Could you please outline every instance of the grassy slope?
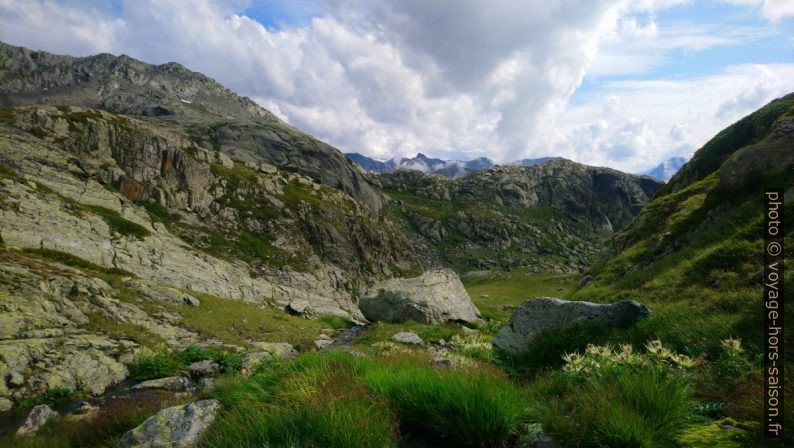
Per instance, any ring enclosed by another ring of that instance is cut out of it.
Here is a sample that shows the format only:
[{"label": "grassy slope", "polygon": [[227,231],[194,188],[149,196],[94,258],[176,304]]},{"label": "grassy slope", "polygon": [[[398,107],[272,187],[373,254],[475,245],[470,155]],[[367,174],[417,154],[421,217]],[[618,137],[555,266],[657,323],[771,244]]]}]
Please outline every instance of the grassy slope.
[{"label": "grassy slope", "polygon": [[[772,103],[722,132],[697,153],[692,164],[671,182],[671,186],[646,206],[635,222],[615,238],[618,250],[590,272],[596,278],[590,285],[571,294],[570,298],[600,302],[631,299],[647,304],[655,313],[630,329],[597,330],[583,336],[594,342],[628,342],[636,345],[653,338],[659,338],[674,349],[703,360],[706,364],[695,394],[701,401],[721,408],[715,413],[752,421],[761,421],[761,347],[763,335],[762,273],[763,261],[763,188],[768,187],[794,188],[794,179],[786,172],[769,174],[740,193],[724,193],[719,187],[718,172],[713,170],[734,151],[744,145],[761,141],[781,116],[794,116],[794,96]],[[741,339],[750,365],[740,375],[723,365],[728,361],[719,341],[731,337]],[[787,224],[785,241],[787,265],[794,262],[791,226]],[[785,221],[789,224],[794,220],[794,200],[786,203]],[[790,380],[786,382],[786,395],[791,394],[792,384]],[[789,306],[786,317],[790,322],[794,317]],[[791,410],[787,410],[787,421],[794,422]],[[792,282],[791,270],[785,276],[785,282]],[[791,336],[787,334],[786,343],[792,343]]]}]

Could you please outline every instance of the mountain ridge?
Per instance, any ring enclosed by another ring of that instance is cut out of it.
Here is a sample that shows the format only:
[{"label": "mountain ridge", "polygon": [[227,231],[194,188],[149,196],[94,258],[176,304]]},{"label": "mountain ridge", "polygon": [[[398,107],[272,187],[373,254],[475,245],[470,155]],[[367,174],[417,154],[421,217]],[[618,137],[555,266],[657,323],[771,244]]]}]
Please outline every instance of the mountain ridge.
[{"label": "mountain ridge", "polygon": [[[358,153],[345,153],[345,155],[367,171],[378,174],[388,173],[401,169],[406,169],[441,175],[452,178],[459,178],[478,170],[491,168],[498,165],[485,156],[466,161],[456,160],[448,160],[429,157],[422,153],[410,158],[404,157],[398,159],[394,158],[384,161],[377,160]],[[562,160],[562,157],[542,157],[538,158],[527,158],[504,164],[509,165],[530,166],[553,160]]]},{"label": "mountain ridge", "polygon": [[[360,199],[376,211],[383,204],[383,198],[369,180],[338,150],[288,125],[248,98],[237,95],[209,77],[172,62],[158,65],[148,64],[125,55],[115,56],[106,53],[87,57],[62,56],[13,46],[0,42],[2,69],[0,76],[0,103],[6,106],[18,105],[65,104],[145,117],[173,123],[198,144],[209,149],[222,151],[237,159],[264,162],[311,177]],[[312,164],[304,163],[311,158]]]}]

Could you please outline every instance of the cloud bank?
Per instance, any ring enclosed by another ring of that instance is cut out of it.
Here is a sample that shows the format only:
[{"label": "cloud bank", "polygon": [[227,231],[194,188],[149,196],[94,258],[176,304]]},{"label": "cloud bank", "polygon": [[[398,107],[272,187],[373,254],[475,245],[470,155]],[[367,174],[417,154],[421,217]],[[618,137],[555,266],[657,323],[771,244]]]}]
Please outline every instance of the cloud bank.
[{"label": "cloud bank", "polygon": [[[656,22],[658,12],[686,2],[679,0],[563,0],[493,1],[459,0],[379,2],[336,0],[291,5],[323,13],[279,28],[266,26],[248,15],[264,4],[253,2],[132,0],[115,3],[92,1],[0,0],[0,39],[10,43],[65,54],[124,53],[151,63],[176,61],[219,80],[224,85],[255,100],[290,123],[344,150],[384,159],[423,152],[442,157],[469,158],[486,156],[502,162],[530,156],[562,155],[578,161],[637,171],[671,155],[687,155],[719,128],[770,99],[794,89],[793,64],[740,65],[724,68],[715,74],[684,79],[629,81],[609,78],[642,74],[669,63],[675,51],[696,52],[717,46],[735,45],[757,36],[757,30],[724,30],[714,26],[668,26]],[[769,20],[778,21],[793,14],[781,1],[730,0],[753,3]],[[570,98],[587,77],[606,80],[571,104]]]}]

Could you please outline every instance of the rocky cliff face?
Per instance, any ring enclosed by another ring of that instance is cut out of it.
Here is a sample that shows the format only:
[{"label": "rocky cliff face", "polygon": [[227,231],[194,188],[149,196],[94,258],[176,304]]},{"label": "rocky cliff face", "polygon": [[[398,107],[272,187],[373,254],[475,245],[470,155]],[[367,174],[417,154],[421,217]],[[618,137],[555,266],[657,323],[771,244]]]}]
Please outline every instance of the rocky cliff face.
[{"label": "rocky cliff face", "polygon": [[[234,162],[225,155],[204,150],[179,133],[157,125],[114,114],[66,106],[5,109],[4,121],[13,127],[3,136],[1,158],[10,174],[36,183],[55,193],[29,196],[23,183],[6,185],[8,197],[18,197],[20,206],[6,211],[0,230],[6,243],[21,248],[43,248],[67,252],[96,264],[124,270],[171,285],[238,299],[290,301],[289,297],[314,302],[313,307],[358,317],[350,295],[365,278],[389,276],[396,270],[415,268],[411,249],[399,233],[355,199],[303,176],[287,173],[267,164]],[[134,229],[132,238],[115,238],[116,227]],[[73,201],[77,210],[66,208]]]},{"label": "rocky cliff face", "polygon": [[605,168],[590,167],[565,160],[554,160],[533,166],[500,166],[476,172],[454,181],[440,176],[405,170],[378,176],[384,190],[395,200],[382,211],[404,227],[415,242],[437,258],[462,270],[501,268],[529,266],[541,271],[563,271],[580,270],[590,264],[605,239],[629,223],[663,183],[647,177],[631,175]]},{"label": "rocky cliff face", "polygon": [[7,410],[15,400],[53,388],[67,388],[98,394],[127,377],[127,365],[148,349],[137,340],[153,338],[168,347],[184,347],[190,344],[225,345],[229,343],[191,329],[182,322],[181,307],[204,306],[193,296],[200,294],[276,308],[309,317],[332,315],[356,322],[365,320],[357,305],[359,292],[381,279],[421,269],[405,236],[360,201],[309,177],[279,169],[267,163],[233,160],[223,153],[202,148],[175,126],[73,106],[37,106],[0,109],[0,379],[0,409]]},{"label": "rocky cliff face", "polygon": [[78,58],[33,51],[0,43],[0,106],[41,105],[70,105],[103,110],[120,114],[153,117],[181,130],[198,145],[223,152],[236,159],[269,163],[289,171],[307,176],[352,195],[376,211],[383,204],[383,198],[364,173],[336,149],[288,125],[249,99],[235,94],[208,77],[191,71],[176,63],[150,65],[123,55],[119,57],[107,54]]}]

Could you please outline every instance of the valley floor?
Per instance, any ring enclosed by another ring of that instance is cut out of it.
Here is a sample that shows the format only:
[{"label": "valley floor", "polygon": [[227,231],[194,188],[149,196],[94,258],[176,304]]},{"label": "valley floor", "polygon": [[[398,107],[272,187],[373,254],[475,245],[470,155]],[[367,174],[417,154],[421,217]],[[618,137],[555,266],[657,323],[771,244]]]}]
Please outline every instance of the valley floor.
[{"label": "valley floor", "polygon": [[[314,446],[318,447],[531,446],[548,435],[563,446],[713,446],[724,447],[757,446],[756,425],[742,421],[741,400],[753,399],[739,395],[728,398],[723,394],[725,377],[738,374],[751,378],[756,374],[751,362],[738,349],[730,362],[700,363],[656,345],[586,347],[588,341],[604,340],[604,335],[574,331],[548,337],[537,344],[534,357],[517,359],[493,351],[490,339],[507,322],[513,309],[526,299],[538,296],[567,297],[582,295],[574,291],[580,276],[517,272],[477,272],[464,276],[465,287],[485,318],[480,325],[399,323],[377,323],[352,329],[342,321],[333,319],[307,320],[278,337],[302,349],[295,359],[272,357],[250,365],[234,352],[194,347],[175,351],[160,351],[141,357],[131,370],[133,379],[95,399],[52,390],[27,400],[15,413],[2,417],[0,446],[33,447],[113,446],[121,435],[163,408],[203,399],[218,399],[223,407],[200,446],[211,447]],[[244,321],[251,327],[279,328],[289,316],[253,312],[252,308],[213,323],[185,317],[191,328],[230,342],[239,341],[241,329],[229,324]],[[221,367],[216,377],[189,391],[139,390],[130,388],[141,381],[177,375],[199,360],[211,359]],[[42,428],[36,435],[18,437],[11,435],[33,404],[49,403],[62,412],[77,409],[83,399],[103,406],[100,414],[83,416],[71,414]],[[618,343],[655,331],[671,317],[664,304],[656,303],[657,311],[637,332],[611,333],[608,338]],[[419,339],[405,343],[392,339],[399,332],[413,332]],[[685,330],[672,327],[658,331],[666,337]],[[741,392],[755,381],[740,381],[734,390]],[[562,356],[575,349],[581,354],[575,358]],[[308,340],[329,341],[312,348]],[[219,298],[218,308],[232,304]],[[202,296],[202,305],[214,303]]]}]

